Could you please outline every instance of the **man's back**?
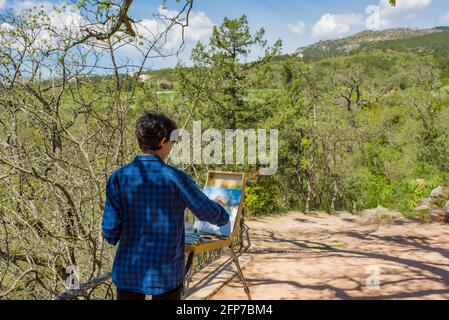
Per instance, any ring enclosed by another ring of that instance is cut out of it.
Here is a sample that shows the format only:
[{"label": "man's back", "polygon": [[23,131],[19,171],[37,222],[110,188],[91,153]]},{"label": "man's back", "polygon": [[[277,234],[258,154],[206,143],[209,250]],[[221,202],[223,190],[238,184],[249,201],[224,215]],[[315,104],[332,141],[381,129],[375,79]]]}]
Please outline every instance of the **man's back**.
[{"label": "man's back", "polygon": [[200,219],[219,225],[228,223],[229,217],[225,210],[220,206],[206,197],[189,176],[180,170],[166,164],[157,155],[145,155],[136,157],[134,161],[114,172],[109,179],[106,191],[106,201],[103,224],[103,236],[109,243],[114,245],[119,242],[113,267],[112,278],[118,288],[131,291],[154,295],[158,295],[174,288],[182,282],[184,267],[184,211],[187,206]]}]

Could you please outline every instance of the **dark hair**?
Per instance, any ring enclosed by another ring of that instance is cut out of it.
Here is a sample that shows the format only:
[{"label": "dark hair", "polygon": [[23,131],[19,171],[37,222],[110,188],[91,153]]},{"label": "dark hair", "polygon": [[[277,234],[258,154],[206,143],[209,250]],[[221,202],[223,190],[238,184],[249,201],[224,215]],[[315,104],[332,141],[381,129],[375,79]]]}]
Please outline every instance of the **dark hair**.
[{"label": "dark hair", "polygon": [[168,141],[172,132],[178,128],[175,122],[163,114],[159,113],[147,112],[137,120],[136,125],[136,129],[135,133],[140,147],[143,152],[161,149],[160,141],[165,137]]}]

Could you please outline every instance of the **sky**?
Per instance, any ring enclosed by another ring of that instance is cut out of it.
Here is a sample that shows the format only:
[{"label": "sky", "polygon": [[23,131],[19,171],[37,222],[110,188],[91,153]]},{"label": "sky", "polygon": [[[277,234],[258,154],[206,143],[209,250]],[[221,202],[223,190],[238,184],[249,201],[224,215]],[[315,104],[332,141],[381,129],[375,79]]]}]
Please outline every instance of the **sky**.
[{"label": "sky", "polygon": [[[214,25],[220,25],[224,17],[237,18],[244,14],[247,16],[251,30],[255,31],[263,27],[266,33],[266,38],[271,45],[279,38],[283,40],[283,53],[293,53],[298,47],[306,46],[321,40],[340,38],[368,29],[379,30],[399,27],[418,28],[426,28],[444,25],[449,25],[449,0],[397,0],[397,6],[393,9],[388,4],[388,0],[240,0],[194,0],[193,9],[190,16],[190,26],[185,30],[186,48],[179,56],[166,59],[156,59],[151,61],[151,67],[156,69],[175,66],[179,59],[189,65],[190,50],[198,40],[206,43]],[[154,13],[173,13],[179,6],[175,0],[166,0],[167,9],[161,8],[161,0],[134,0],[129,14],[145,28],[138,29],[143,31],[155,27]],[[17,9],[29,7],[36,3],[45,2],[39,0],[0,0],[0,10],[10,8]],[[175,47],[181,35],[174,32],[170,35],[168,46]],[[130,51],[122,50],[122,55],[131,57],[137,53]],[[254,60],[261,52],[255,52],[249,56],[247,60]],[[60,1],[50,0],[44,3],[60,3]],[[64,16],[60,19],[71,19]]]}]

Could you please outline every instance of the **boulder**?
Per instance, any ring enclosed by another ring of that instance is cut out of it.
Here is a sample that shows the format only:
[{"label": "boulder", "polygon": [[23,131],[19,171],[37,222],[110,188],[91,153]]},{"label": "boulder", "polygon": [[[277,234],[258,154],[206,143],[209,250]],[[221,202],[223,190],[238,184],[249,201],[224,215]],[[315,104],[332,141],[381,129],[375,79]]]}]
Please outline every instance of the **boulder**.
[{"label": "boulder", "polygon": [[376,207],[378,208],[364,210],[362,213],[362,222],[366,224],[373,223],[379,223],[383,220],[389,221],[392,222],[398,219],[402,219],[403,218],[403,214],[387,208],[380,206]]},{"label": "boulder", "polygon": [[428,181],[424,179],[416,179],[416,183],[421,187],[426,187],[428,185]]},{"label": "boulder", "polygon": [[376,214],[378,215],[391,216],[389,217],[399,218],[403,217],[403,214],[401,213],[382,206],[378,206],[375,210]]},{"label": "boulder", "polygon": [[435,222],[442,222],[442,217],[444,213],[444,211],[440,209],[432,209],[434,210],[430,210],[430,212],[431,220]]},{"label": "boulder", "polygon": [[445,210],[439,209],[433,209],[429,212],[432,221],[437,222],[444,224],[445,224],[449,223],[449,213],[445,212]]},{"label": "boulder", "polygon": [[448,224],[449,222],[449,214],[444,211],[445,210],[440,210],[439,215],[439,222],[444,224]]},{"label": "boulder", "polygon": [[431,196],[433,198],[445,198],[449,197],[449,189],[445,187],[441,186],[440,186],[433,190],[432,189]]},{"label": "boulder", "polygon": [[430,198],[424,198],[420,200],[417,205],[414,209],[416,211],[424,210],[428,210],[432,209],[432,199]]}]

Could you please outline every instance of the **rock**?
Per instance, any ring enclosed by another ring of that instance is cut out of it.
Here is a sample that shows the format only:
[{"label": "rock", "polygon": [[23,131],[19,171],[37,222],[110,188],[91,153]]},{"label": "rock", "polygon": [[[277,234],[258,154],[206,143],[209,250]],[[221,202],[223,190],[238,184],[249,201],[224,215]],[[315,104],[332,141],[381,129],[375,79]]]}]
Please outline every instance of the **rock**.
[{"label": "rock", "polygon": [[362,212],[363,222],[364,223],[366,224],[371,223],[379,223],[383,221],[381,220],[386,220],[392,222],[393,222],[397,219],[399,219],[403,218],[403,214],[381,206],[378,206],[377,208],[365,210]]},{"label": "rock", "polygon": [[443,210],[438,210],[439,216],[439,222],[444,224],[448,224],[449,222],[449,214],[447,213]]},{"label": "rock", "polygon": [[417,211],[424,210],[428,210],[432,209],[432,202],[431,204],[432,199],[430,198],[422,198],[417,205],[413,210]]},{"label": "rock", "polygon": [[424,179],[416,179],[416,183],[421,187],[426,187],[428,185],[428,181]]},{"label": "rock", "polygon": [[431,220],[435,222],[441,222],[441,216],[442,212],[444,215],[444,211],[443,211],[439,209],[434,209],[429,212],[431,217]]},{"label": "rock", "polygon": [[433,222],[437,222],[445,224],[449,223],[449,214],[444,211],[445,210],[439,209],[433,209],[429,211],[431,219]]},{"label": "rock", "polygon": [[380,206],[379,206],[374,210],[376,210],[376,214],[381,215],[393,217],[398,218],[402,218],[403,216],[403,214],[399,212],[392,210],[391,209]]},{"label": "rock", "polygon": [[449,189],[445,188],[447,187],[440,186],[433,190],[432,189],[431,196],[433,198],[444,198],[449,197]]},{"label": "rock", "polygon": [[440,222],[445,224],[449,224],[449,214],[447,214],[445,213],[444,215],[440,215]]}]

